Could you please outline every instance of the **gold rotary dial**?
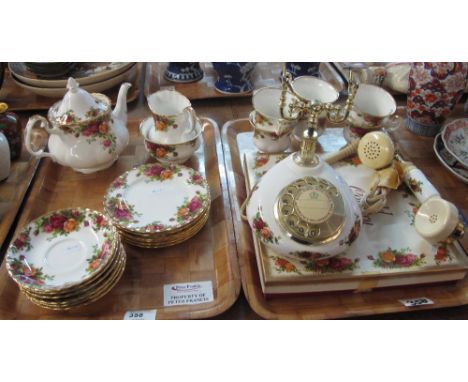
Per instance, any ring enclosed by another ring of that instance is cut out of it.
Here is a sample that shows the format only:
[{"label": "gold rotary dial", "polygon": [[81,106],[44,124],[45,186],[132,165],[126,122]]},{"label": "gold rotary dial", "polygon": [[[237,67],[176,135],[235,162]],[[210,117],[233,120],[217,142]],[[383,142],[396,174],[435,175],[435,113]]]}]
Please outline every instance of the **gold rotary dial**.
[{"label": "gold rotary dial", "polygon": [[285,187],[280,193],[275,204],[275,217],[284,231],[293,239],[301,243],[310,244],[325,244],[335,239],[340,233],[343,227],[345,219],[345,211],[343,197],[337,188],[330,182],[322,178],[310,177],[306,177],[297,180]]}]

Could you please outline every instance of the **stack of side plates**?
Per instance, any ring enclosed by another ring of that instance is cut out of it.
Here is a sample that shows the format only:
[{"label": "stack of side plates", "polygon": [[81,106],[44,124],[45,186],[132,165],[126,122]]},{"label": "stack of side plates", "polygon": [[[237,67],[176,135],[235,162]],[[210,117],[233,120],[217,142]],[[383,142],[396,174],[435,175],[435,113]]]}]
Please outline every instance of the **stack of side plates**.
[{"label": "stack of side plates", "polygon": [[14,240],[8,249],[6,256],[6,264],[8,273],[32,302],[42,307],[57,310],[65,310],[84,305],[101,298],[117,284],[125,269],[126,257],[117,232],[104,215],[96,211],[76,208],[56,211],[40,217],[28,224]]},{"label": "stack of side plates", "polygon": [[67,92],[67,81],[70,76],[77,80],[81,87],[90,92],[101,92],[127,81],[132,81],[136,74],[138,66],[134,63],[116,62],[84,63],[78,63],[65,75],[53,78],[43,78],[28,69],[25,63],[18,62],[16,63],[9,63],[9,68],[12,78],[17,85],[36,94],[47,97],[60,98]]},{"label": "stack of side plates", "polygon": [[158,248],[178,244],[194,236],[205,224],[208,219],[211,201],[208,183],[200,173],[188,167],[179,165],[163,165],[154,163],[139,166],[119,176],[109,187],[104,198],[104,207],[107,214],[119,231],[123,241],[129,244],[145,248]]}]

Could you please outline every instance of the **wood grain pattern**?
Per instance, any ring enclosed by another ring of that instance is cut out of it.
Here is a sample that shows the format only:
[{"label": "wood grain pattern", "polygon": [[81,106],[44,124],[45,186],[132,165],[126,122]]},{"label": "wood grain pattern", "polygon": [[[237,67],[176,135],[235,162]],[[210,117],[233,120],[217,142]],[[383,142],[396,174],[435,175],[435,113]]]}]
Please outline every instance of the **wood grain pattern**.
[{"label": "wood grain pattern", "polygon": [[[397,300],[407,298],[428,297],[436,303],[428,307],[412,308],[417,310],[441,308],[468,304],[468,279],[463,280],[457,284],[424,286],[405,288],[391,288],[364,293],[354,293],[350,292],[307,295],[265,297],[261,289],[250,227],[240,218],[240,207],[246,196],[244,178],[236,138],[239,133],[252,130],[246,119],[230,121],[223,126],[223,141],[235,232],[244,294],[252,309],[263,318],[274,319],[315,319],[352,317],[409,311]],[[466,195],[467,186],[449,174],[436,159],[432,149],[432,139],[415,136],[403,127],[394,133],[394,138],[398,143],[405,158],[413,161],[428,177],[439,190],[443,196],[457,204],[464,211],[468,210],[468,199]],[[322,141],[325,153],[333,146],[333,142]],[[462,243],[466,252],[467,239],[465,238]],[[404,113],[404,109],[400,109],[399,113]]]},{"label": "wood grain pattern", "polygon": [[0,248],[2,248],[5,240],[6,240],[16,216],[20,208],[24,197],[31,183],[39,163],[39,160],[29,154],[23,145],[21,157],[12,162],[10,174],[8,178],[0,183]]},{"label": "wood grain pattern", "polygon": [[[0,269],[0,318],[52,319],[65,318],[122,319],[126,310],[158,309],[157,318],[162,319],[201,318],[209,317],[222,313],[236,301],[240,291],[240,279],[226,178],[224,170],[222,149],[218,127],[214,121],[208,120],[208,124],[204,131],[204,143],[186,165],[196,168],[208,178],[212,200],[211,211],[207,224],[198,234],[188,241],[177,246],[161,249],[141,249],[127,245],[125,247],[128,257],[126,270],[122,278],[114,289],[102,299],[87,306],[66,312],[53,312],[35,306],[22,295],[16,285],[9,277],[3,264]],[[120,174],[136,165],[151,161],[146,152],[135,121],[129,124],[131,136],[129,145],[116,163],[110,168],[104,171],[87,175],[79,174],[68,168],[60,166],[46,159],[38,172],[29,197],[18,222],[17,230],[33,219],[49,211],[65,207],[87,207],[103,211],[102,203],[104,193],[111,181]],[[173,283],[212,280],[214,288],[214,302],[206,304],[163,308],[163,284]]]},{"label": "wood grain pattern", "polygon": [[[21,87],[15,83],[11,77],[9,70],[6,67],[4,83],[0,90],[0,101],[5,102],[9,105],[9,110],[14,111],[41,110],[48,110],[58,99],[41,96],[33,93],[28,90]],[[145,68],[145,63],[137,63],[138,70],[132,82],[132,86],[129,90],[127,96],[127,103],[135,100],[139,95],[141,90],[142,82],[144,82]],[[116,101],[120,85],[102,92],[110,97],[113,105]]]}]

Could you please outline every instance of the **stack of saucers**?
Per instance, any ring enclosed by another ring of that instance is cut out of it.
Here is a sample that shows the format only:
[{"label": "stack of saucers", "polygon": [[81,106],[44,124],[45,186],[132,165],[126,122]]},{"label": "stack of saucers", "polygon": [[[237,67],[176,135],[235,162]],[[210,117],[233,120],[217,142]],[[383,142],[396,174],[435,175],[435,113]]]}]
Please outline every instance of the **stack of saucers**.
[{"label": "stack of saucers", "polygon": [[6,264],[8,273],[32,302],[42,307],[57,310],[66,310],[87,304],[101,298],[115,286],[124,272],[126,261],[126,255],[121,244],[119,235],[104,215],[96,211],[76,208],[56,211],[40,217],[28,224],[14,240],[6,253]]},{"label": "stack of saucers", "polygon": [[155,163],[138,166],[120,176],[109,186],[104,199],[104,207],[106,212],[119,232],[123,241],[132,245],[145,248],[156,248],[174,245],[189,239],[202,229],[209,217],[210,203],[210,194],[207,182],[200,173],[188,167],[180,165],[165,165]]}]

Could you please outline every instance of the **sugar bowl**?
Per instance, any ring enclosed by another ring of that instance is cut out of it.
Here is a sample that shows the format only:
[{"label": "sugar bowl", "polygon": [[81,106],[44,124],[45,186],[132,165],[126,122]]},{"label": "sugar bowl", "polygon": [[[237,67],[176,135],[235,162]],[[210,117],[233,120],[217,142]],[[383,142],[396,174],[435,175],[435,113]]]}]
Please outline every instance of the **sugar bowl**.
[{"label": "sugar bowl", "polygon": [[186,162],[200,146],[203,127],[189,101],[186,97],[174,90],[161,90],[148,96],[148,105],[152,112],[153,116],[143,120],[140,126],[140,132],[144,139],[145,147],[149,154],[163,164],[167,164],[171,163],[180,164]]}]

